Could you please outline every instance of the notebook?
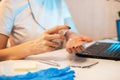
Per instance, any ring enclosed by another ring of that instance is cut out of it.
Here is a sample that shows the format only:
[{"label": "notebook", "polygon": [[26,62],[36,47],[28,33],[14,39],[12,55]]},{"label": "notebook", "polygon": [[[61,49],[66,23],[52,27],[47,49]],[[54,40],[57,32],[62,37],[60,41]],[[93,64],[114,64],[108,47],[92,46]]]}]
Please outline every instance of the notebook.
[{"label": "notebook", "polygon": [[76,53],[77,56],[84,57],[96,58],[107,59],[116,60],[120,60],[120,43],[111,43],[101,42],[97,42],[93,44],[86,48],[85,51],[78,53]]}]

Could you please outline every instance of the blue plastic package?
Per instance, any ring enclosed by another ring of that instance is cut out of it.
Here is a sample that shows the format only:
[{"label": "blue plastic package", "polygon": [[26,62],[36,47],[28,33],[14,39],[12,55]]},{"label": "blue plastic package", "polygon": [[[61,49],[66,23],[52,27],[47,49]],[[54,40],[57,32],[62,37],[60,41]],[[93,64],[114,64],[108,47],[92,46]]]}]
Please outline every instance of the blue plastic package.
[{"label": "blue plastic package", "polygon": [[42,70],[35,72],[31,73],[33,72],[28,72],[27,74],[23,75],[10,76],[6,76],[4,75],[0,76],[0,80],[74,80],[74,76],[75,78],[74,73],[75,73],[74,70],[71,70],[70,67],[66,67],[62,69],[54,68],[50,68],[43,70]]}]

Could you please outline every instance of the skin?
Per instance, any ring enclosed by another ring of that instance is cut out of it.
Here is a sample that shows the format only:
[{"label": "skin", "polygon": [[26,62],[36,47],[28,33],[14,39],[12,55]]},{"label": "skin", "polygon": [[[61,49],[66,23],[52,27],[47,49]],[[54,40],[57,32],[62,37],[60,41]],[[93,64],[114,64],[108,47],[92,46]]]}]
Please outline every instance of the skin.
[{"label": "skin", "polygon": [[87,37],[73,33],[74,32],[69,32],[69,31],[65,34],[67,35],[65,36],[61,34],[59,34],[59,31],[62,30],[68,30],[70,29],[70,27],[63,25],[59,25],[61,26],[57,26],[53,28],[51,28],[43,32],[37,39],[23,43],[19,45],[8,48],[6,48],[6,45],[9,37],[2,34],[0,34],[0,61],[7,60],[23,59],[24,58],[30,55],[34,55],[46,52],[52,51],[58,49],[59,46],[60,48],[60,44],[56,42],[52,41],[56,39],[58,40],[62,43],[65,39],[65,37],[67,38],[66,49],[69,53],[76,53],[84,50],[83,43],[84,45],[84,41],[89,42],[91,41],[91,39]]},{"label": "skin", "polygon": [[71,33],[71,36],[69,33],[69,37],[68,40],[66,44],[66,49],[70,54],[73,53],[77,53],[85,50],[84,45],[85,42],[91,42],[92,40],[88,37],[82,35],[74,34],[76,33]]},{"label": "skin", "polygon": [[0,39],[1,37],[0,42],[1,45],[0,46],[1,47],[0,54],[0,58],[1,62],[3,60],[20,59],[24,58],[30,55],[38,54],[39,52],[39,54],[42,53],[55,50],[58,46],[59,48],[59,44],[55,42],[54,42],[51,40],[57,39],[61,41],[61,43],[64,39],[63,35],[59,34],[58,33],[59,30],[65,29],[69,29],[69,27],[67,26],[62,25],[64,26],[57,26],[53,28],[47,30],[43,33],[36,39],[32,41],[29,41],[13,47],[7,48],[5,48],[5,47],[7,43],[8,37],[4,35],[0,34]]},{"label": "skin", "polygon": [[5,35],[1,34],[0,35],[0,49],[2,49],[6,47],[7,43],[9,37]]}]

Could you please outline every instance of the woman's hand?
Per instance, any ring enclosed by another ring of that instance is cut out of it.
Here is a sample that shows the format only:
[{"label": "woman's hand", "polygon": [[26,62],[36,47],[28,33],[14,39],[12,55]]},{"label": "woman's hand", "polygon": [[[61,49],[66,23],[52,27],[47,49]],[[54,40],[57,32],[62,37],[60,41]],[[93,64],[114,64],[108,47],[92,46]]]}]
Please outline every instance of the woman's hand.
[{"label": "woman's hand", "polygon": [[80,52],[84,50],[84,42],[89,42],[93,41],[89,38],[85,36],[81,35],[78,35],[74,37],[69,39],[66,44],[66,50],[70,53],[75,53]]},{"label": "woman's hand", "polygon": [[29,48],[32,48],[30,50],[31,52],[36,54],[45,52],[52,51],[56,49],[62,45],[60,44],[59,43],[54,41],[55,40],[59,40],[61,42],[65,41],[64,40],[64,36],[58,33],[60,30],[65,29],[69,29],[69,27],[67,26],[58,26],[47,30],[42,34],[41,34],[39,38],[31,42],[33,43],[30,45],[33,45]]}]

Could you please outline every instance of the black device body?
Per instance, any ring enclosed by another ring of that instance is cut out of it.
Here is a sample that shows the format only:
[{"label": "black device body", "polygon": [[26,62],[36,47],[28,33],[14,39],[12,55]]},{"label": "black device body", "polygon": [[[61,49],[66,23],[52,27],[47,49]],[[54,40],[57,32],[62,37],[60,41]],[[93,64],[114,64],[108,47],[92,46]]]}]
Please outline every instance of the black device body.
[{"label": "black device body", "polygon": [[93,44],[85,49],[85,51],[78,53],[76,53],[77,56],[82,57],[96,58],[106,59],[115,60],[120,60],[120,43],[109,43],[97,42]]}]

